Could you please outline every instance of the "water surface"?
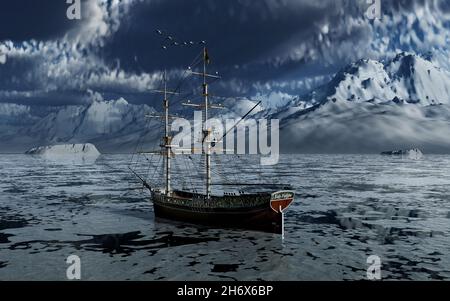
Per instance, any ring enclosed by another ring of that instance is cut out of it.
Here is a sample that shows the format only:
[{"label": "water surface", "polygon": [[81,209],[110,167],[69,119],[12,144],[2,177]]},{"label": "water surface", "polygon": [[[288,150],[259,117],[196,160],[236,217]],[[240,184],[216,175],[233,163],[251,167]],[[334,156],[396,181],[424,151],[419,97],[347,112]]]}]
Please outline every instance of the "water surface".
[{"label": "water surface", "polygon": [[[231,158],[223,157],[216,170],[226,171],[227,177],[214,176],[216,181],[291,183],[296,191],[296,201],[286,214],[286,237],[283,242],[279,235],[229,229],[217,229],[155,219],[148,194],[129,172],[130,155],[102,155],[94,162],[54,162],[24,155],[1,155],[0,163],[0,280],[66,280],[67,256],[74,254],[81,258],[83,280],[337,280],[366,279],[367,256],[376,255],[382,259],[382,279],[441,280],[450,278],[450,156],[426,156],[421,161],[372,155],[296,155],[282,156],[280,163],[272,167],[242,168],[248,165]],[[174,178],[174,185],[191,187],[199,184],[201,180],[190,168],[189,162],[179,162],[179,172],[184,168],[191,170],[185,176]],[[156,178],[153,168],[143,164],[136,167],[152,179]],[[250,166],[257,166],[254,158],[248,158]]]}]

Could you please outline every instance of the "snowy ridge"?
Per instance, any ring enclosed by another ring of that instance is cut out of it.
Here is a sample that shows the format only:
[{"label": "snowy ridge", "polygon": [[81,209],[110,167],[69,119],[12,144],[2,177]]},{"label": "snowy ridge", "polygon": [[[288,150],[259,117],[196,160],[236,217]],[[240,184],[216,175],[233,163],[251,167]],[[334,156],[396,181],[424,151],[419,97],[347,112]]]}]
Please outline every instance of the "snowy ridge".
[{"label": "snowy ridge", "polygon": [[[285,108],[270,117],[281,119],[281,134],[282,148],[285,152],[328,153],[379,153],[386,149],[401,149],[420,148],[429,153],[450,153],[450,77],[448,72],[437,67],[431,62],[414,54],[402,53],[391,60],[383,63],[372,60],[361,60],[344,68],[327,84],[298,99],[295,107]],[[302,105],[306,109],[300,109]]]},{"label": "snowy ridge", "polygon": [[12,104],[0,103],[0,114],[3,114],[0,132],[0,138],[3,142],[0,146],[0,151],[22,152],[37,145],[50,145],[64,143],[85,143],[90,142],[94,143],[104,150],[113,150],[121,151],[132,146],[129,145],[120,145],[116,138],[120,137],[125,143],[136,143],[140,135],[147,130],[145,114],[152,113],[154,109],[146,105],[131,105],[124,98],[111,101],[97,100],[88,105],[66,106],[55,109],[48,110],[49,114],[44,114],[44,117],[36,116],[30,106],[20,106]]},{"label": "snowy ridge", "polygon": [[298,99],[297,104],[309,103],[313,105],[323,103],[329,101],[348,101],[363,102],[370,101],[376,103],[388,102],[392,101],[397,102],[417,103],[424,106],[434,104],[450,104],[450,77],[449,73],[437,67],[433,63],[413,54],[406,53],[402,53],[384,64],[374,60],[363,59],[344,68],[338,72],[331,82],[313,91],[309,94]]},{"label": "snowy ridge", "polygon": [[[414,54],[402,53],[385,63],[366,59],[355,62],[342,69],[329,83],[318,88],[306,95],[290,101],[283,107],[259,105],[249,117],[257,119],[264,118],[275,118],[280,120],[281,134],[280,140],[282,152],[337,153],[379,153],[387,149],[404,149],[419,148],[428,153],[450,153],[450,76],[448,72],[437,67],[431,62]],[[88,105],[40,108],[0,103],[0,151],[22,152],[37,145],[48,145],[74,143],[94,143],[101,152],[133,152],[142,136],[146,145],[159,141],[161,120],[147,120],[144,115],[156,111],[147,105],[134,105],[121,98],[113,101],[97,100]],[[257,103],[249,100],[233,100],[226,104],[227,110],[217,110],[216,119],[239,118]]]}]

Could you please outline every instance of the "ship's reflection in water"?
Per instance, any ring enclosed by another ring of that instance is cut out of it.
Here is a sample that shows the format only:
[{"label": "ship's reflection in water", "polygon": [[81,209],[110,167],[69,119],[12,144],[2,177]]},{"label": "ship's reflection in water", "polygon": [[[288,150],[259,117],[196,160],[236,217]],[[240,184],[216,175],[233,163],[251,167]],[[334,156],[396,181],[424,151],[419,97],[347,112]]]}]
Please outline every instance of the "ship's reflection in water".
[{"label": "ship's reflection in water", "polygon": [[159,233],[151,239],[146,239],[146,236],[140,231],[126,233],[91,235],[83,234],[78,236],[87,238],[85,239],[69,241],[49,240],[39,240],[25,241],[12,244],[9,247],[10,250],[23,249],[36,249],[35,245],[41,245],[40,249],[45,251],[50,249],[54,251],[61,249],[68,246],[72,246],[76,249],[82,249],[88,251],[93,251],[112,254],[120,254],[129,255],[134,252],[143,250],[147,250],[152,252],[159,249],[178,246],[218,240],[217,238],[201,238],[177,236],[172,232]]},{"label": "ship's reflection in water", "polygon": [[67,164],[43,163],[26,156],[8,155],[0,159],[0,251],[0,280],[66,280],[67,256],[74,254],[81,258],[83,280],[322,280],[365,279],[368,266],[366,257],[377,254],[382,260],[382,278],[387,279],[450,279],[448,250],[450,246],[450,176],[444,168],[450,163],[450,156],[430,156],[418,162],[374,156],[284,156],[278,166],[263,168],[256,174],[240,174],[250,182],[262,174],[273,180],[293,184],[297,194],[296,201],[286,213],[286,237],[283,241],[279,235],[243,230],[213,228],[155,218],[145,190],[133,181],[133,177],[125,171],[129,156],[102,156],[93,164]]}]

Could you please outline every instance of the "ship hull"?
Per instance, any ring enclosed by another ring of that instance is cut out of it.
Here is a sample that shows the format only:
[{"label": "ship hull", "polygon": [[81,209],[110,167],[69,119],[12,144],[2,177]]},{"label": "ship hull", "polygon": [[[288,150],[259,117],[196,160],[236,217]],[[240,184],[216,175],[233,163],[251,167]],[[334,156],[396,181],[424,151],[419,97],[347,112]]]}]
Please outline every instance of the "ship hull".
[{"label": "ship hull", "polygon": [[[209,201],[195,199],[196,196],[181,199],[177,197],[168,197],[163,194],[155,193],[152,199],[153,203],[155,216],[161,218],[211,226],[225,228],[235,228],[253,230],[279,234],[283,233],[283,213],[274,211],[271,207],[271,195],[250,195],[242,197],[233,197],[229,196],[223,197],[214,197]],[[240,206],[233,206],[239,202]],[[202,206],[197,205],[201,202]]]},{"label": "ship hull", "polygon": [[204,225],[212,226],[236,228],[262,231],[265,232],[281,234],[282,232],[282,214],[273,212],[270,208],[262,208],[259,210],[243,211],[235,210],[231,210],[224,212],[218,212],[213,210],[205,212],[198,212],[184,208],[177,208],[169,206],[154,204],[154,211],[156,217],[175,220]]}]

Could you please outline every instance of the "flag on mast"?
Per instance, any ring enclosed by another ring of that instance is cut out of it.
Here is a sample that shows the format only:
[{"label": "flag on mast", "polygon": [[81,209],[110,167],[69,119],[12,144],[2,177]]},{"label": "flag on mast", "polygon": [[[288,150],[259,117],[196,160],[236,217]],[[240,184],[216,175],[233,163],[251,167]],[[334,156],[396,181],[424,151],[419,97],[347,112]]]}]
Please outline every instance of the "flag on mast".
[{"label": "flag on mast", "polygon": [[204,51],[204,60],[208,65],[210,62],[210,61],[207,49],[205,46]]}]

